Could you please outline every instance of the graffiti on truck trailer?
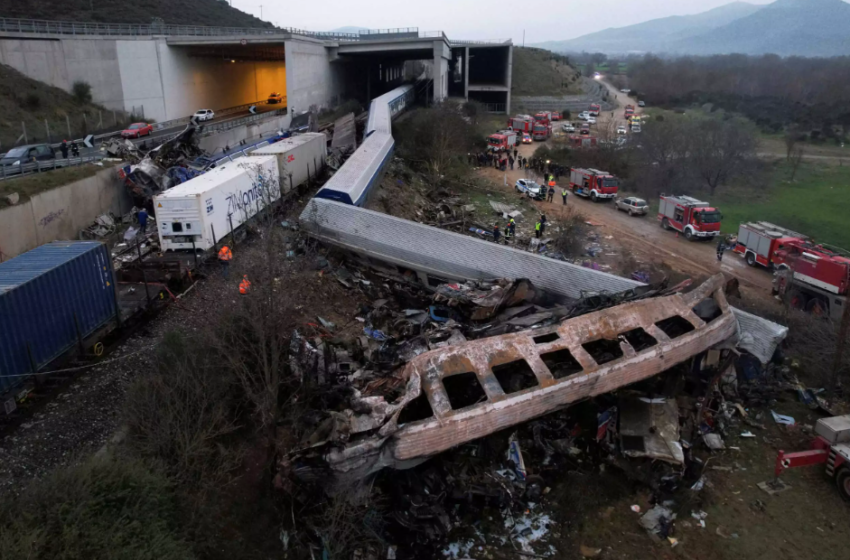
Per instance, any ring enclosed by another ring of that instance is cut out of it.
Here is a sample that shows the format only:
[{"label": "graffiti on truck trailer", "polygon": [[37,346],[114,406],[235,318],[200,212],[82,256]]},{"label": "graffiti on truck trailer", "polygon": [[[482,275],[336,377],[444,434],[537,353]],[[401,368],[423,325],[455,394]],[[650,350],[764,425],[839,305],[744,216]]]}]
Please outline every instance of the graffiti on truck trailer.
[{"label": "graffiti on truck trailer", "polygon": [[232,215],[237,212],[248,212],[251,208],[258,210],[266,205],[266,200],[276,200],[279,194],[276,190],[280,187],[273,181],[267,181],[262,175],[258,175],[251,188],[246,191],[241,190],[227,195],[227,215]]}]

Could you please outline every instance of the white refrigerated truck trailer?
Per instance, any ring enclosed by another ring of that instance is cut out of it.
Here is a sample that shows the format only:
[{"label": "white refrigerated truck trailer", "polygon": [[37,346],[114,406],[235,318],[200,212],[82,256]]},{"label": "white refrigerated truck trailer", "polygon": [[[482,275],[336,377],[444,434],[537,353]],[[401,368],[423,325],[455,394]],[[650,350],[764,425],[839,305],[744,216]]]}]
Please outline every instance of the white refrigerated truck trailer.
[{"label": "white refrigerated truck trailer", "polygon": [[280,184],[277,158],[272,155],[251,156],[244,157],[223,164],[203,174],[154,197],[154,206],[162,251],[194,249],[205,250],[214,247],[217,241],[234,231],[268,204],[280,198]]},{"label": "white refrigerated truck trailer", "polygon": [[324,168],[327,155],[327,136],[322,133],[306,133],[288,138],[250,152],[252,156],[265,155],[273,155],[277,158],[282,190],[284,194],[312,179]]}]

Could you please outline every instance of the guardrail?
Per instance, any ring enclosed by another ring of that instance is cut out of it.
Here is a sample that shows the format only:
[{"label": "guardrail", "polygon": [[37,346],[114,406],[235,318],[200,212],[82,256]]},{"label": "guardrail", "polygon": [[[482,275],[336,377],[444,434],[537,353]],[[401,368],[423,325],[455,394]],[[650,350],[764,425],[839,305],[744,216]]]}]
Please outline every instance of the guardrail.
[{"label": "guardrail", "polygon": [[[255,106],[268,104],[268,99],[263,100],[218,110],[215,111],[216,116],[224,116]],[[183,124],[187,124],[191,120],[191,116],[188,116],[177,119],[157,123],[153,123],[154,129],[159,131]],[[285,95],[282,100],[282,105],[286,106],[287,100]]]},{"label": "guardrail", "polygon": [[483,46],[496,45],[507,45],[512,43],[512,39],[495,39],[491,40],[450,40],[453,46],[475,46],[479,45]]},{"label": "guardrail", "polygon": [[288,112],[286,108],[276,110],[249,116],[233,120],[218,124],[205,125],[201,136],[207,136],[211,134],[221,132],[258,121],[277,116],[285,115]]},{"label": "guardrail", "polygon": [[9,166],[0,166],[0,181],[37,173],[46,172],[61,168],[77,166],[87,163],[94,163],[105,158],[99,154],[97,155],[80,157],[78,158],[56,159],[44,162],[38,161],[13,167]]},{"label": "guardrail", "polygon": [[357,33],[322,32],[286,27],[257,27],[253,28],[150,24],[130,24],[59,21],[6,18],[0,18],[0,32],[53,35],[139,36],[263,36],[289,34],[332,40],[345,40],[356,41],[371,34],[390,34],[418,32],[418,28],[402,28],[382,30],[363,30]]}]

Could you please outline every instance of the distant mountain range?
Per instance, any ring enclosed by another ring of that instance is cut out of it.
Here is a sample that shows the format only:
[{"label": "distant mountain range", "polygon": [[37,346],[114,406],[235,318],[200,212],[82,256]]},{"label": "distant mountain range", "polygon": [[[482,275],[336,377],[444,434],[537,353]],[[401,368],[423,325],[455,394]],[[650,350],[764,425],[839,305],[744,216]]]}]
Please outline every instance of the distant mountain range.
[{"label": "distant mountain range", "polygon": [[697,15],[667,17],[621,28],[613,28],[565,41],[553,41],[531,45],[559,52],[601,52],[615,54],[651,52],[655,53],[704,55],[737,53],[755,55],[771,53],[786,56],[824,57],[850,55],[850,4],[842,0],[778,0],[764,7],[737,1]]}]

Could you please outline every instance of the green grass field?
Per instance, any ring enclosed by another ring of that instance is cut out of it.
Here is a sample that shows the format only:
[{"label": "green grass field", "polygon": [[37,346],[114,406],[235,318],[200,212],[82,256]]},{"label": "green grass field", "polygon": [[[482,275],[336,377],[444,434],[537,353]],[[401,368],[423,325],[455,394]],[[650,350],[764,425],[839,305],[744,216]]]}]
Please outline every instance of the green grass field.
[{"label": "green grass field", "polygon": [[721,187],[711,201],[721,209],[723,216],[723,233],[737,233],[740,222],[766,221],[792,229],[811,236],[817,241],[850,249],[850,167],[809,163],[802,164],[793,183],[789,182],[790,170],[787,164],[783,162],[776,165],[772,172],[772,186],[761,189],[733,190],[728,187]]}]

